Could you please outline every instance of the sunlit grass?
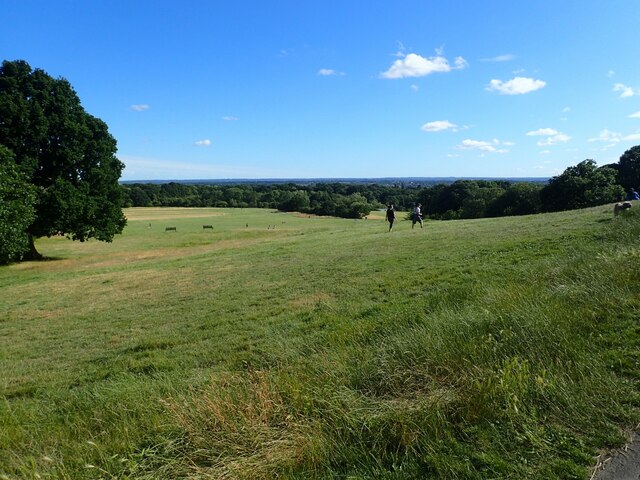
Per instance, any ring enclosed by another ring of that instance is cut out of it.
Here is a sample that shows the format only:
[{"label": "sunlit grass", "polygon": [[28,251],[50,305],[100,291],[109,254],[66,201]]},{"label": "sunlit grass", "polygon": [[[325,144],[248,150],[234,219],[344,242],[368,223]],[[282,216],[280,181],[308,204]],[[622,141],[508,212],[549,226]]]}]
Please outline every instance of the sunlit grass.
[{"label": "sunlit grass", "polygon": [[622,440],[620,428],[637,420],[638,338],[638,215],[613,220],[608,206],[579,211],[535,216],[447,222],[426,222],[424,230],[411,230],[409,222],[400,222],[390,234],[381,215],[359,220],[313,217],[254,209],[128,209],[126,231],[110,244],[91,241],[79,244],[62,238],[41,239],[37,246],[50,260],[0,268],[0,474],[13,478],[327,478],[584,478],[596,449]]}]

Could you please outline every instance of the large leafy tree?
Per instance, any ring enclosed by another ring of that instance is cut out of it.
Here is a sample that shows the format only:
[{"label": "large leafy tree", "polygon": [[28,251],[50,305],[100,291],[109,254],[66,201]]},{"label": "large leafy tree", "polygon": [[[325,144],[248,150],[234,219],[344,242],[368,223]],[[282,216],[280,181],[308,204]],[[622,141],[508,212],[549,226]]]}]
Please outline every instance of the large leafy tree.
[{"label": "large leafy tree", "polygon": [[624,197],[624,189],[616,182],[616,171],[609,167],[597,167],[595,160],[587,159],[574,166],[568,168],[560,175],[552,178],[546,186],[541,190],[540,195],[544,210],[551,211],[569,210],[594,206],[616,201]]},{"label": "large leafy tree", "polygon": [[539,213],[541,209],[540,192],[542,188],[541,184],[521,182],[510,185],[503,194],[494,200],[489,206],[486,211],[486,215],[490,217],[521,215],[534,214]]},{"label": "large leafy tree", "polygon": [[109,133],[105,123],[87,113],[69,82],[62,78],[55,79],[40,69],[33,69],[24,61],[4,61],[0,70],[0,143],[13,152],[17,166],[31,184],[36,187],[35,220],[25,229],[31,247],[26,257],[39,258],[33,240],[38,237],[64,234],[73,239],[82,241],[92,238],[110,242],[114,235],[121,232],[126,222],[121,209],[122,193],[118,181],[124,165],[116,158],[116,141]]},{"label": "large leafy tree", "polygon": [[19,170],[10,151],[4,147],[0,145],[0,265],[18,259],[28,250],[28,239],[26,230],[35,218],[35,210],[33,206],[35,199],[35,188],[28,183],[26,178]]},{"label": "large leafy tree", "polygon": [[618,183],[627,190],[633,188],[637,189],[640,188],[640,145],[633,147],[626,151],[624,153],[620,158],[617,166],[618,174]]}]

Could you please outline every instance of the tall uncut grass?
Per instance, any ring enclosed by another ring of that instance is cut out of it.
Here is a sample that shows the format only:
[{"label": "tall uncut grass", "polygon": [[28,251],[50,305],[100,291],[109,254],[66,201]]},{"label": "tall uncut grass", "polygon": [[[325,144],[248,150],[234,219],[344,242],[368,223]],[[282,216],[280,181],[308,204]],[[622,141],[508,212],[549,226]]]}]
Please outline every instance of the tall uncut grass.
[{"label": "tall uncut grass", "polygon": [[[380,216],[359,221],[280,214],[263,210],[181,209],[130,209],[126,232],[112,244],[93,242],[79,244],[58,238],[43,239],[37,247],[52,260],[0,268],[0,478],[94,479],[343,478],[400,479],[587,478],[600,450],[619,445],[639,419],[639,261],[640,217],[636,211],[614,219],[608,206],[578,211],[524,217],[427,223],[423,230],[411,230],[409,222],[401,222],[390,235]],[[214,224],[214,232],[202,230],[202,224]],[[164,232],[164,226],[177,226],[177,232]]]}]

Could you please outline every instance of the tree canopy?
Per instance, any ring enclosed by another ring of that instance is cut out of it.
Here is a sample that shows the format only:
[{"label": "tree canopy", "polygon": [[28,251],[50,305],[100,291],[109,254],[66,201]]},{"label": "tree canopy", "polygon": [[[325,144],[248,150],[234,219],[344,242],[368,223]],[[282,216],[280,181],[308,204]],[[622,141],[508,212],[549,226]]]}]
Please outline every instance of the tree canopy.
[{"label": "tree canopy", "polygon": [[627,191],[632,188],[639,189],[640,187],[640,145],[633,147],[626,151],[624,153],[621,157],[617,166],[618,176],[618,183]]},{"label": "tree canopy", "polygon": [[0,145],[0,264],[7,263],[20,257],[28,248],[28,238],[26,230],[35,218],[35,189],[28,183],[25,175],[20,172],[10,151]]},{"label": "tree canopy", "polygon": [[121,232],[126,222],[122,212],[122,191],[118,183],[124,165],[116,157],[116,141],[109,133],[106,123],[85,112],[76,93],[68,81],[62,78],[55,79],[40,69],[32,69],[26,61],[3,61],[0,70],[0,144],[12,151],[18,169],[29,184],[35,186],[34,219],[25,229],[32,250],[27,256],[39,257],[33,243],[33,238],[61,234],[82,241],[92,238],[110,242],[114,235]]},{"label": "tree canopy", "polygon": [[624,197],[624,190],[616,181],[616,171],[608,166],[598,167],[594,160],[587,159],[575,166],[569,167],[560,175],[552,178],[549,183],[541,192],[541,198],[544,210],[549,211],[554,211],[584,208],[617,201]]}]

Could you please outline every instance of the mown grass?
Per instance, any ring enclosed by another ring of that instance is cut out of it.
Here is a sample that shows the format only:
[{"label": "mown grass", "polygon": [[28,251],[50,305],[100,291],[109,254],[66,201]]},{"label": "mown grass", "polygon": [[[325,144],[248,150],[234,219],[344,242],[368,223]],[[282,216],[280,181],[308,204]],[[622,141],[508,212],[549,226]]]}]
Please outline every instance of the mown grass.
[{"label": "mown grass", "polygon": [[127,230],[111,244],[88,242],[80,244],[60,238],[42,239],[37,247],[52,260],[0,268],[0,475],[9,478],[91,479],[256,478],[587,478],[597,450],[621,444],[626,429],[638,423],[639,330],[636,317],[640,306],[638,269],[640,222],[636,212],[614,219],[608,206],[578,211],[523,217],[426,223],[424,230],[410,230],[410,222],[401,222],[390,235],[381,220],[346,220],[282,214],[263,210],[182,209],[130,209]]}]

